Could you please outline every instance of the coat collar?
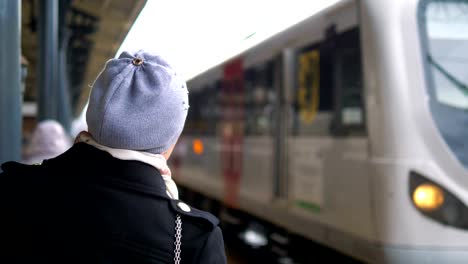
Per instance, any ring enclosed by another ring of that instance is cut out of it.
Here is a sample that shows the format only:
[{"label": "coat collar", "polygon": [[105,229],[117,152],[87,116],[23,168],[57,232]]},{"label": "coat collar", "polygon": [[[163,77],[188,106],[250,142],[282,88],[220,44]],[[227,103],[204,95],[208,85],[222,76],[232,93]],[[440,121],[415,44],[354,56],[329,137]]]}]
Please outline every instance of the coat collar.
[{"label": "coat collar", "polygon": [[73,170],[71,173],[77,177],[82,177],[92,181],[96,180],[101,182],[105,182],[135,191],[154,195],[165,198],[170,199],[166,192],[166,187],[163,179],[159,171],[152,166],[139,161],[127,160],[122,160],[115,158],[108,153],[85,143],[76,143],[67,151],[54,159],[46,160],[42,164],[46,170],[49,168],[55,170]]},{"label": "coat collar", "polygon": [[91,134],[83,130],[76,138],[75,142],[83,142],[88,144],[98,149],[106,152],[110,154],[115,158],[122,160],[131,160],[140,161],[147,164],[152,166],[157,169],[160,173],[162,177],[166,187],[166,191],[169,197],[177,200],[179,196],[177,186],[173,180],[171,176],[171,171],[167,165],[167,160],[163,155],[140,151],[124,149],[120,149],[112,148],[102,145],[95,141]]}]

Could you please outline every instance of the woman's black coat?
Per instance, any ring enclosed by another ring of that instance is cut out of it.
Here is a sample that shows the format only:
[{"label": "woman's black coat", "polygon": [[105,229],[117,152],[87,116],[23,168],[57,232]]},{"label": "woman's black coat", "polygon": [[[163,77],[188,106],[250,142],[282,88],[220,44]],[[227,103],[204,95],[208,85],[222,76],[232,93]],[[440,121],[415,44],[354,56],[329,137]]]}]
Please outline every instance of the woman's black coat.
[{"label": "woman's black coat", "polygon": [[177,200],[171,200],[166,194],[165,184],[158,170],[142,162],[118,160],[107,153],[84,143],[78,143],[65,153],[53,159],[47,160],[40,165],[27,165],[11,162],[2,165],[3,172],[0,177],[0,263],[174,263],[175,221],[178,214],[182,218],[181,263],[226,263],[223,238],[217,218],[210,214],[191,207],[187,213]]}]

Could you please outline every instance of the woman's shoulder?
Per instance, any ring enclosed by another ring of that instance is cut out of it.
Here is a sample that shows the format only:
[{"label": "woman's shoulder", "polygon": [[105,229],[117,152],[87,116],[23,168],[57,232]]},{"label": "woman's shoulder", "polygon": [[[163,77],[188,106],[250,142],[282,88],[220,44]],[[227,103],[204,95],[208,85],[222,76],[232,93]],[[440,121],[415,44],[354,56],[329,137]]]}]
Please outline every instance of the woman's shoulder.
[{"label": "woman's shoulder", "polygon": [[[194,208],[179,200],[171,200],[171,207],[181,220],[180,224],[182,237],[181,245],[182,259],[182,263],[193,263],[220,264],[227,263],[222,232],[219,226],[219,222],[218,218],[208,212]],[[198,261],[189,260],[189,262],[185,262],[188,256],[187,252],[191,252],[191,256],[198,256]]]},{"label": "woman's shoulder", "polygon": [[180,200],[171,200],[170,202],[172,210],[177,214],[181,216],[182,221],[185,220],[192,225],[197,226],[206,231],[212,231],[216,227],[217,227],[219,223],[219,219],[212,214],[208,212],[195,208]]}]

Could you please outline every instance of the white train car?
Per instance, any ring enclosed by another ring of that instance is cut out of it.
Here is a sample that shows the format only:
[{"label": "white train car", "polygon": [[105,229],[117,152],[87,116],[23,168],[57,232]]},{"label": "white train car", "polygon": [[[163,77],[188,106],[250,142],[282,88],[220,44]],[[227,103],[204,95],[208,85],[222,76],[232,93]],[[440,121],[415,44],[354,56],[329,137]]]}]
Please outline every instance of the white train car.
[{"label": "white train car", "polygon": [[[224,209],[219,217],[226,220],[239,221],[228,213],[237,210],[287,231],[332,248],[368,263],[468,263],[468,0],[352,0],[340,2],[194,78],[188,82],[191,106],[185,130],[172,159],[175,177],[179,185],[220,203]],[[267,243],[281,240],[281,235],[268,234]]]}]

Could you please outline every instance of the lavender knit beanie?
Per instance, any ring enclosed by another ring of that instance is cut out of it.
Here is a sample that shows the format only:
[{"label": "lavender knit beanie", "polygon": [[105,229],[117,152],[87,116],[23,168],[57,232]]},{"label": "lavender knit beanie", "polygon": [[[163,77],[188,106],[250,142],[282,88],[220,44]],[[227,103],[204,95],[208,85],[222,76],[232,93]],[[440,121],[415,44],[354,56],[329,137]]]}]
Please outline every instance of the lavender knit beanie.
[{"label": "lavender knit beanie", "polygon": [[189,106],[188,99],[188,90],[185,82],[167,62],[158,55],[150,54],[144,51],[140,51],[133,55],[124,51],[118,58],[109,60],[93,85],[86,115],[88,130],[98,143],[112,148],[136,150],[154,153],[162,153],[175,144],[183,129]]}]

